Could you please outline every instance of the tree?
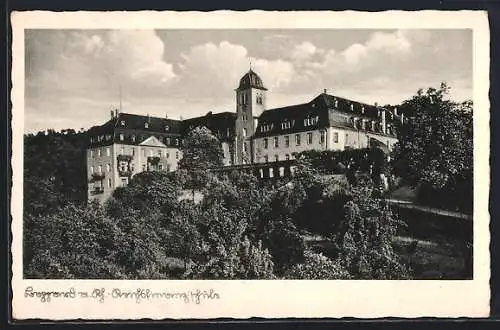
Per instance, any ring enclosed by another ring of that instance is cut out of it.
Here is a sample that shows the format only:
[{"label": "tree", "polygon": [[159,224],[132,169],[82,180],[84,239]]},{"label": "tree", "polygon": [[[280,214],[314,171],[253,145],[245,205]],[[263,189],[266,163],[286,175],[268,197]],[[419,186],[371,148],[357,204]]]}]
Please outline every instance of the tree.
[{"label": "tree", "polygon": [[366,183],[357,187],[352,187],[351,194],[352,199],[345,204],[345,215],[334,238],[339,250],[337,257],[341,261],[343,266],[354,279],[402,279],[409,278],[410,274],[408,269],[400,260],[392,246],[393,239],[397,232],[399,226],[403,224],[392,212],[386,201],[373,197],[373,188]]},{"label": "tree", "polygon": [[197,127],[191,131],[183,141],[181,149],[183,155],[181,160],[179,162],[179,169],[185,169],[189,175],[186,184],[192,191],[194,200],[195,194],[195,190],[198,190],[205,186],[209,175],[208,170],[219,167],[223,165],[223,152],[221,144],[215,135],[213,135],[209,129],[205,127]]},{"label": "tree", "polygon": [[[400,176],[413,186],[422,186],[423,195],[432,196],[429,200],[434,200],[459,206],[467,205],[471,209],[472,196],[473,142],[472,102],[468,101],[460,104],[447,99],[449,87],[443,82],[439,89],[430,88],[426,91],[420,90],[411,99],[404,102],[400,108],[403,113],[413,113],[412,117],[399,128],[399,142],[395,149],[393,168],[396,175]],[[433,193],[441,193],[438,199]],[[449,198],[453,195],[453,200]]]},{"label": "tree", "polygon": [[175,205],[180,194],[180,188],[177,182],[170,173],[155,171],[139,173],[133,176],[129,183],[126,187],[120,187],[115,190],[113,194],[114,199],[119,203],[122,208],[131,208],[136,210],[140,210],[148,212],[151,210],[159,209],[164,212],[172,210]]}]

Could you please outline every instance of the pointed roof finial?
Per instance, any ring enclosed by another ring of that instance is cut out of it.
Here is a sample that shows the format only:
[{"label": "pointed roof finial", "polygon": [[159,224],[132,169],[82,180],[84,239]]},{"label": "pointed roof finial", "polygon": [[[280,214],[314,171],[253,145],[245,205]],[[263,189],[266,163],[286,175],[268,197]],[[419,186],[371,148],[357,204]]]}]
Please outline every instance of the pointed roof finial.
[{"label": "pointed roof finial", "polygon": [[249,58],[249,68],[251,72],[252,70],[252,60],[253,59]]}]

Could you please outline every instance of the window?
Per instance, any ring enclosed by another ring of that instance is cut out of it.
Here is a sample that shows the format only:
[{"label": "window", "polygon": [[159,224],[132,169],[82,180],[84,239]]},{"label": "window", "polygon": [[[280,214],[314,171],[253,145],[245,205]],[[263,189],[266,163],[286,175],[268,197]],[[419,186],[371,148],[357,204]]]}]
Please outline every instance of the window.
[{"label": "window", "polygon": [[93,143],[95,141],[94,137],[90,137],[90,143]]},{"label": "window", "polygon": [[263,178],[264,177],[264,173],[262,168],[260,169],[259,170],[260,178]]},{"label": "window", "polygon": [[144,163],[142,166],[142,171],[146,171],[146,166]]},{"label": "window", "polygon": [[166,152],[166,158],[169,158],[169,154],[170,153]]},{"label": "window", "polygon": [[110,147],[107,147],[106,150],[106,156],[109,156],[107,157],[111,156],[111,151]]},{"label": "window", "polygon": [[131,148],[131,155],[134,156],[135,154],[135,148]]},{"label": "window", "polygon": [[109,134],[106,135],[106,139],[107,141],[111,140],[112,136]]},{"label": "window", "polygon": [[121,147],[120,150],[120,154],[123,155],[124,155],[124,147]]},{"label": "window", "polygon": [[354,106],[351,102],[350,106],[350,110],[353,111],[354,111]]},{"label": "window", "polygon": [[94,167],[92,166],[90,166],[89,170],[90,174],[93,174],[94,172]]},{"label": "window", "polygon": [[142,153],[143,157],[146,157],[146,152],[145,148],[142,148]]},{"label": "window", "polygon": [[319,116],[314,116],[316,117],[309,117],[305,119],[304,120],[304,125],[305,127],[315,125],[319,122]]},{"label": "window", "polygon": [[289,136],[285,136],[285,147],[287,147],[288,148],[290,144],[289,142],[290,142]]},{"label": "window", "polygon": [[163,166],[164,165],[160,164],[159,163],[158,168],[161,172],[163,170]]},{"label": "window", "polygon": [[111,170],[111,165],[109,164],[107,164],[106,167],[107,172],[110,172]]},{"label": "window", "polygon": [[248,149],[248,147],[247,143],[244,143],[243,146],[243,151],[246,153]]},{"label": "window", "polygon": [[361,112],[363,115],[365,111],[365,107],[363,105],[361,108]]},{"label": "window", "polygon": [[286,120],[281,123],[281,128],[282,130],[289,129],[294,125],[294,120],[290,121],[288,120]]},{"label": "window", "polygon": [[149,150],[149,156],[152,157],[153,157],[153,150]]},{"label": "window", "polygon": [[162,155],[162,151],[161,150],[157,150],[159,151],[157,152],[159,157],[163,156]]},{"label": "window", "polygon": [[98,173],[101,174],[103,173],[102,169],[102,165],[99,165],[98,168]]},{"label": "window", "polygon": [[149,126],[150,125],[146,122],[144,125],[145,126],[143,127],[147,129]]},{"label": "window", "polygon": [[275,161],[278,162],[279,160],[279,156],[277,153],[275,156]]},{"label": "window", "polygon": [[111,188],[112,186],[112,180],[110,177],[108,180],[108,187]]},{"label": "window", "polygon": [[165,125],[164,129],[165,131],[169,131],[169,126],[167,125]]},{"label": "window", "polygon": [[98,149],[97,151],[98,157],[101,157],[101,149]]},{"label": "window", "polygon": [[279,176],[282,177],[283,177],[285,173],[285,169],[284,167],[280,167],[279,170]]},{"label": "window", "polygon": [[128,182],[128,179],[126,178],[121,178],[121,183],[122,187],[123,187],[127,186]]},{"label": "window", "polygon": [[93,150],[90,150],[90,158],[93,158],[94,154]]},{"label": "window", "polygon": [[288,160],[286,161],[290,160],[290,155],[288,154],[285,155],[285,160]]},{"label": "window", "polygon": [[264,149],[268,149],[268,139],[266,138],[265,137],[263,141],[264,143]]},{"label": "window", "polygon": [[269,177],[272,178],[274,177],[273,168],[269,168]]},{"label": "window", "polygon": [[170,137],[166,137],[166,144],[169,145],[170,145],[171,142]]},{"label": "window", "polygon": [[339,141],[339,136],[338,132],[334,132],[333,139],[334,137],[334,143],[338,143]]},{"label": "window", "polygon": [[277,148],[279,147],[279,137],[274,137],[274,147]]},{"label": "window", "polygon": [[312,132],[309,132],[308,134],[307,132],[308,144],[312,144],[313,140],[313,136]]},{"label": "window", "polygon": [[175,144],[176,146],[179,145],[179,140],[177,137],[175,140]]},{"label": "window", "polygon": [[261,132],[269,132],[273,129],[274,125],[272,124],[262,124],[261,127]]},{"label": "window", "polygon": [[179,159],[179,152],[176,152],[176,159]]},{"label": "window", "polygon": [[245,128],[243,128],[243,137],[246,137],[247,135],[247,129]]},{"label": "window", "polygon": [[264,157],[264,161],[266,164],[269,160],[268,159],[268,155],[265,155]]},{"label": "window", "polygon": [[300,146],[301,142],[301,138],[300,134],[296,134],[295,137],[296,146]]},{"label": "window", "polygon": [[320,131],[320,142],[322,145],[325,141],[325,131]]},{"label": "window", "polygon": [[123,120],[121,120],[120,124],[122,125],[120,126],[125,126],[125,121]]},{"label": "window", "polygon": [[122,141],[124,140],[124,134],[120,134],[119,136],[119,140]]},{"label": "window", "polygon": [[338,108],[338,100],[335,100],[334,107],[337,108]]},{"label": "window", "polygon": [[261,93],[258,93],[256,97],[256,103],[260,105],[264,104],[263,103],[263,97]]},{"label": "window", "polygon": [[134,135],[133,134],[131,138],[133,143],[134,142],[136,141],[136,136]]},{"label": "window", "polygon": [[345,144],[348,144],[348,140],[349,136],[347,132],[345,135]]}]

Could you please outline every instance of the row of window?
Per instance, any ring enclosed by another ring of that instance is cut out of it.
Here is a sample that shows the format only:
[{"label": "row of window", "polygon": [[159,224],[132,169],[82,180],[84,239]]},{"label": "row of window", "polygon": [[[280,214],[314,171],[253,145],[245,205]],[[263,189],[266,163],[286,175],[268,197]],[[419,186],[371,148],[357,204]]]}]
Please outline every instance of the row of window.
[{"label": "row of window", "polygon": [[[306,136],[306,140],[308,145],[313,144],[313,139],[314,135],[313,132],[308,132]],[[326,135],[326,131],[323,130],[319,132],[319,143],[322,144],[325,142]],[[280,148],[280,137],[276,135],[273,139],[273,144],[274,148]],[[295,145],[300,147],[301,143],[301,134],[295,134]],[[290,147],[290,136],[287,135],[283,137],[284,141],[284,147]],[[263,144],[264,149],[269,149],[269,139],[264,137]],[[338,134],[336,131],[333,136],[334,139],[334,143],[338,143]]]},{"label": "row of window", "polygon": [[[281,177],[285,176],[285,167],[279,167],[278,170],[278,175]],[[275,174],[274,173],[274,168],[269,168],[268,170],[267,168],[269,178],[273,178]],[[264,169],[259,169],[260,177],[260,178],[264,178]],[[290,167],[289,169],[292,175],[294,172],[295,167]]]},{"label": "row of window", "polygon": [[[163,127],[165,132],[168,132],[170,129],[169,125],[164,125],[164,127]],[[121,120],[120,123],[121,126],[124,127],[126,126],[126,124],[125,120]],[[144,124],[144,128],[147,129],[149,128],[149,122],[145,122]]]},{"label": "row of window", "polygon": [[[89,172],[91,175],[95,173],[96,174],[100,174],[98,175],[105,173],[103,170],[103,166],[101,165],[96,166],[98,167],[90,166],[89,168]],[[120,164],[119,169],[119,171],[124,172],[128,171],[129,169],[127,164]],[[142,171],[146,171],[152,168],[148,168],[147,164],[142,164]],[[106,164],[106,172],[111,172],[111,164]],[[132,162],[130,165],[130,171],[134,171],[135,170],[134,165]],[[162,171],[164,168],[162,164],[158,164],[158,170]],[[170,171],[170,167],[167,163],[166,170]]]},{"label": "row of window", "polygon": [[[168,158],[170,157],[170,153],[166,150],[157,150],[155,154],[151,148],[149,151],[149,155],[150,157],[155,156],[161,157]],[[125,151],[125,148],[121,146],[119,154],[122,155],[128,155],[135,156],[135,148],[130,148],[130,150],[127,154]],[[95,151],[91,149],[90,152],[90,158],[98,157],[102,157],[102,149],[98,148],[95,153]],[[111,147],[106,147],[105,149],[107,158],[111,156]],[[145,148],[141,148],[143,158],[147,156],[147,152]],[[179,159],[179,153],[180,152],[176,151],[175,156],[176,159]]]},{"label": "row of window", "polygon": [[[293,155],[287,154],[285,154],[283,160],[287,160],[294,159]],[[268,163],[269,161],[269,157],[268,155],[264,155],[262,158],[263,162]],[[274,156],[274,161],[278,162],[279,161],[281,160],[279,155],[277,154],[275,155]]]},{"label": "row of window", "polygon": [[[243,105],[244,105],[248,104],[250,100],[249,99],[251,95],[244,92],[240,92],[238,95],[238,104]],[[256,95],[256,104],[261,105],[263,104],[263,95],[261,92],[257,92]]]},{"label": "row of window", "polygon": [[[173,144],[173,145],[177,146],[181,143],[180,142],[179,138],[172,138],[167,136],[167,137],[156,136],[156,138],[164,143],[164,144],[169,145]],[[105,134],[107,135],[102,135],[95,137],[91,137],[90,140],[91,143],[97,142],[110,141],[112,140],[112,135],[110,134]],[[146,136],[142,135],[138,136],[134,134],[130,136],[130,141],[135,143],[136,142],[141,142],[145,140]],[[126,136],[122,133],[121,132],[118,136],[118,140],[121,141],[125,141]],[[229,135],[229,130],[228,133]]]},{"label": "row of window", "polygon": [[[319,122],[319,116],[310,116],[312,117],[308,117],[303,120],[304,127],[308,127],[317,125]],[[284,130],[291,129],[295,124],[295,120],[289,120],[285,119],[285,120],[281,122],[281,129]],[[274,125],[275,124],[269,123],[271,124],[262,124],[260,128],[261,133],[262,132],[269,132],[273,129]]]}]

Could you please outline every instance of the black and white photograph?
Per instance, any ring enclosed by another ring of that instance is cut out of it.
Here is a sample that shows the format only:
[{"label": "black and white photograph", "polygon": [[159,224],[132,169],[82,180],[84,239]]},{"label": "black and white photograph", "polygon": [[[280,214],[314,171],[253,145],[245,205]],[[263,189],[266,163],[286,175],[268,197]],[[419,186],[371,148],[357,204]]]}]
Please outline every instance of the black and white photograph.
[{"label": "black and white photograph", "polygon": [[[44,27],[24,28],[20,35],[23,105],[18,123],[22,163],[14,169],[21,175],[19,222],[23,235],[17,238],[22,253],[17,256],[20,281],[76,283],[80,280],[141,280],[142,287],[159,280],[188,286],[193,280],[204,288],[195,293],[159,292],[135,293],[119,287],[96,293],[103,299],[196,299],[209,303],[225,296],[211,286],[212,281],[266,283],[266,288],[284,288],[282,283],[347,283],[423,283],[471,283],[484,277],[477,272],[477,222],[488,231],[487,209],[475,197],[489,194],[488,181],[476,177],[478,170],[487,174],[489,166],[476,160],[479,130],[488,135],[489,107],[477,106],[477,98],[487,98],[487,89],[478,94],[475,77],[474,28],[414,27],[256,28],[116,27],[94,26],[82,28]],[[59,292],[31,285],[20,287],[20,295],[31,301],[69,301],[68,295],[84,295],[72,283]]]}]

